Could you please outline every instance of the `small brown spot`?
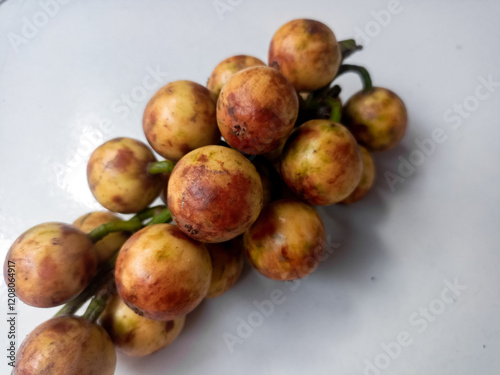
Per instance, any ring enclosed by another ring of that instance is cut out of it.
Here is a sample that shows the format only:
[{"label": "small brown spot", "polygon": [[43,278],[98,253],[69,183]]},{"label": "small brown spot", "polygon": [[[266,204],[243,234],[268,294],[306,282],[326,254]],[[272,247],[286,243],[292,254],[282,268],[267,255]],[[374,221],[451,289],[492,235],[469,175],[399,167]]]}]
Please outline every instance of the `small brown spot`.
[{"label": "small brown spot", "polygon": [[197,161],[202,162],[207,162],[208,160],[208,159],[207,155],[203,154],[202,154],[198,157]]},{"label": "small brown spot", "polygon": [[119,149],[115,157],[112,161],[112,166],[118,170],[124,171],[133,162],[135,158],[134,152],[130,149],[128,147],[124,147],[120,149]]}]

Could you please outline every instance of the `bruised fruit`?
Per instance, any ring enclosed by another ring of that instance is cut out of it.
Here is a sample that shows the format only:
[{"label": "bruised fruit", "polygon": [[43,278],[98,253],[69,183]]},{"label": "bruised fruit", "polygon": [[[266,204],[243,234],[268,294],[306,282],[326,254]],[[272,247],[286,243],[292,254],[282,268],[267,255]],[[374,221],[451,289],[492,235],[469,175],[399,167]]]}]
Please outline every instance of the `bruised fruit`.
[{"label": "bruised fruit", "polygon": [[100,322],[110,336],[113,343],[117,349],[129,356],[137,357],[144,356],[151,354],[170,345],[178,336],[184,326],[185,316],[179,317],[173,320],[163,321],[157,321],[142,317],[134,312],[122,301],[117,294],[108,300],[106,308],[100,317]]},{"label": "bruised fruit", "polygon": [[292,130],[298,114],[298,99],[296,91],[287,79],[275,69],[263,66],[258,66],[245,69],[233,75],[222,89],[217,104],[217,122],[222,135],[229,145],[246,154],[262,154],[270,152],[282,145]]},{"label": "bruised fruit", "polygon": [[350,204],[355,202],[363,198],[368,192],[371,188],[374,182],[375,178],[375,167],[372,156],[366,148],[360,146],[362,157],[363,167],[362,176],[357,186],[354,190],[348,197],[341,201],[341,203]]},{"label": "bruised fruit", "polygon": [[405,133],[407,126],[407,111],[403,102],[396,94],[389,90],[384,88],[377,87],[367,91],[361,91],[352,96],[346,104],[343,113],[343,121],[361,145],[365,146],[369,151],[380,151],[387,150],[394,147],[401,139]]},{"label": "bruised fruit", "polygon": [[361,178],[362,170],[362,161],[360,151],[355,139],[345,127],[335,122],[328,120],[310,120],[297,128],[288,140],[282,156],[281,167],[281,172],[283,180],[296,196],[314,205],[328,205],[336,203],[346,198],[356,187]]},{"label": "bruised fruit", "polygon": [[8,267],[15,262],[15,285],[16,295],[26,304],[37,307],[54,307],[62,304],[84,289],[96,272],[97,266],[97,255],[93,242],[83,231],[71,225],[60,223],[43,223],[31,228],[25,232],[14,242],[6,256],[4,267],[4,277],[8,284]]},{"label": "bruised fruit", "polygon": [[124,302],[136,313],[150,319],[162,321],[173,320],[188,313],[198,305],[206,295],[210,284],[212,269],[210,256],[204,244],[193,240],[182,232],[177,226],[170,224],[157,224],[144,228],[133,235],[125,243],[119,253],[116,264],[115,276],[118,293]]},{"label": "bruised fruit", "polygon": [[260,65],[264,66],[267,65],[256,57],[245,55],[236,55],[228,58],[219,63],[213,71],[207,83],[207,87],[213,94],[216,99],[219,95],[222,88],[229,79],[236,73],[246,68]]},{"label": "bruised fruit", "polygon": [[59,316],[51,319],[36,327],[25,339],[19,349],[12,375],[56,374],[75,375],[114,375],[116,364],[116,353],[110,338],[102,327],[84,318],[71,316]]},{"label": "bruised fruit", "polygon": [[237,281],[243,268],[244,259],[242,238],[240,236],[223,243],[206,244],[208,250],[210,254],[212,263],[212,275],[210,287],[206,297],[209,298],[214,298],[220,296],[231,288]]},{"label": "bruised fruit", "polygon": [[240,153],[230,148],[221,146],[205,146],[189,153],[179,161],[172,172],[169,182],[167,191],[168,205],[171,211],[173,219],[180,229],[194,239],[204,242],[222,242],[227,241],[243,233],[257,219],[263,204],[263,190],[260,177],[254,166]]},{"label": "bruised fruit", "polygon": [[268,57],[269,61],[269,66],[278,69],[293,85],[297,91],[311,91],[319,89],[330,83],[336,75],[341,62],[341,51],[333,31],[323,23],[314,20],[304,19],[297,19],[289,22],[280,27],[271,40]]},{"label": "bruised fruit", "polygon": [[292,280],[304,277],[311,273],[317,266],[324,253],[326,244],[324,227],[321,219],[312,206],[296,200],[282,199],[270,204],[264,208],[258,219],[244,235],[244,247],[246,256],[254,268],[267,277],[277,280]]},{"label": "bruised fruit", "polygon": [[110,211],[122,213],[136,213],[145,208],[157,198],[163,185],[160,176],[148,174],[148,165],[157,160],[147,145],[137,140],[129,138],[116,138],[103,144],[92,153],[87,166],[87,177],[90,188],[94,196],[99,203]]},{"label": "bruised fruit", "polygon": [[207,88],[197,83],[185,80],[171,82],[160,89],[152,98],[145,109],[143,117],[143,129],[149,143],[156,152],[167,159],[176,161],[189,152],[199,147],[218,143],[220,139],[220,133],[217,126],[215,110],[215,102]]},{"label": "bruised fruit", "polygon": [[[99,263],[105,262],[117,251],[118,251],[129,236],[127,232],[115,232],[109,234],[95,243],[95,247]],[[75,226],[83,231],[83,232],[88,233],[100,225],[111,222],[123,221],[117,216],[111,212],[101,211],[96,211],[84,215],[78,218],[73,224]]]}]

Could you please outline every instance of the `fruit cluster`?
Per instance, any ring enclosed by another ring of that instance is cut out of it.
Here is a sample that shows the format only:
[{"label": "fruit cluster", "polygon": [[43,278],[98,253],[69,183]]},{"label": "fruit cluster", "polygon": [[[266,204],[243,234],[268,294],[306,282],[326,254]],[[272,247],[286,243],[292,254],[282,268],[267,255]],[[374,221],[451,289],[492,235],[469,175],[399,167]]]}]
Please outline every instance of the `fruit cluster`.
[{"label": "fruit cluster", "polygon": [[[244,257],[259,273],[276,280],[293,280],[310,274],[317,266],[325,250],[325,228],[313,205],[351,204],[365,196],[373,184],[375,173],[371,152],[389,149],[398,143],[406,130],[407,116],[403,102],[388,89],[372,87],[371,79],[365,67],[343,64],[344,59],[361,48],[352,40],[338,42],[330,28],[316,20],[298,19],[285,24],[275,33],[270,44],[268,65],[253,56],[233,56],[221,62],[212,72],[206,87],[191,81],[175,81],[164,86],[151,99],[144,110],[143,129],[150,146],[131,138],[114,138],[95,149],[88,162],[87,173],[89,186],[97,201],[109,211],[88,213],[71,224],[44,223],[27,230],[12,245],[6,257],[4,275],[9,280],[8,264],[16,264],[16,294],[23,302],[36,307],[52,307],[65,304],[55,317],[37,327],[22,344],[17,356],[14,374],[113,374],[116,362],[114,346],[130,356],[145,356],[169,345],[181,332],[185,318],[203,299],[220,296],[235,284],[243,267]],[[361,75],[364,87],[343,106],[339,100],[340,87],[331,82],[347,71]],[[82,317],[74,315],[89,298],[91,302]],[[148,207],[159,195],[166,205]],[[125,221],[113,213],[135,214]],[[165,159],[158,161],[151,148]]]}]

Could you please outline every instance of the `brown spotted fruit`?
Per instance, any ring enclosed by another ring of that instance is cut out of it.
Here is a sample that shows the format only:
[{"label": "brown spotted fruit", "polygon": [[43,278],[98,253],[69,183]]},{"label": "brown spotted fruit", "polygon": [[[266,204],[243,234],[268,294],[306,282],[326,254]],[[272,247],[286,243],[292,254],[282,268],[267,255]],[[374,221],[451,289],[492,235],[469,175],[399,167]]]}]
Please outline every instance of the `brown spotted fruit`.
[{"label": "brown spotted fruit", "polygon": [[[128,239],[129,235],[127,232],[115,232],[109,234],[95,243],[95,247],[99,263],[103,263],[110,259],[113,254],[120,249],[124,242]],[[110,212],[104,211],[96,211],[85,214],[79,218],[72,224],[86,233],[90,232],[97,227],[105,223],[122,221],[118,216]]]},{"label": "brown spotted fruit", "polygon": [[218,97],[222,88],[231,77],[236,73],[246,68],[257,66],[265,66],[266,64],[259,59],[252,56],[244,55],[238,55],[227,58],[218,64],[213,71],[207,82],[207,87],[213,94],[216,99]]},{"label": "brown spotted fruit", "polygon": [[118,256],[115,269],[115,278],[118,293],[122,299],[135,313],[150,319],[162,321],[172,320],[187,314],[197,306],[206,296],[210,283],[212,271],[210,256],[204,244],[193,240],[182,232],[177,226],[170,224],[157,224],[146,227],[132,235],[122,247]]},{"label": "brown spotted fruit", "polygon": [[277,70],[264,66],[257,66],[242,70],[231,77],[222,89],[217,104],[217,122],[222,135],[229,145],[246,154],[262,154],[270,152],[281,146],[291,132],[297,118],[299,105],[297,93],[289,81]]},{"label": "brown spotted fruit", "polygon": [[82,317],[66,316],[59,316],[51,319],[36,327],[25,339],[19,349],[16,359],[16,363],[12,373],[14,375],[56,374],[75,375],[114,375],[116,364],[116,353],[112,342],[106,331],[100,326]]},{"label": "brown spotted fruit", "polygon": [[155,94],[147,105],[143,117],[143,130],[150,145],[159,154],[169,160],[176,161],[189,152],[199,147],[212,144],[218,144],[220,140],[220,133],[216,123],[215,102],[207,88],[195,82],[184,80],[172,82],[163,87]]},{"label": "brown spotted fruit", "polygon": [[236,150],[221,146],[206,146],[193,151],[182,158],[173,169],[168,185],[167,198],[173,219],[180,229],[192,238],[202,242],[225,242],[243,233],[257,218],[262,207],[263,195],[262,183],[259,175],[252,163]]},{"label": "brown spotted fruit", "polygon": [[343,121],[361,145],[365,146],[369,151],[381,151],[390,149],[397,145],[405,133],[408,121],[407,112],[404,102],[393,92],[384,88],[376,87],[371,90],[359,92],[349,99],[344,108],[343,113]]},{"label": "brown spotted fruit", "polygon": [[244,247],[246,256],[252,266],[265,276],[280,281],[297,279],[307,276],[316,268],[324,253],[326,244],[324,227],[321,219],[312,206],[298,200],[282,199],[271,203],[264,208],[258,219],[244,235]]},{"label": "brown spotted fruit", "polygon": [[288,140],[283,153],[281,163],[281,174],[285,183],[296,196],[314,205],[329,205],[339,202],[349,196],[359,183],[362,173],[362,159],[358,144],[347,128],[333,121],[320,119],[308,121],[297,128]]},{"label": "brown spotted fruit", "polygon": [[369,191],[373,185],[375,178],[375,167],[373,159],[371,155],[367,149],[361,146],[360,147],[362,156],[363,166],[362,176],[358,184],[352,193],[348,197],[341,201],[341,203],[346,204],[350,204],[358,201],[364,197]]},{"label": "brown spotted fruit", "polygon": [[322,88],[331,82],[338,71],[341,61],[341,51],[333,31],[326,25],[318,21],[307,19],[295,19],[281,26],[272,38],[268,54],[269,66],[278,69],[293,85],[297,91],[312,91]]},{"label": "brown spotted fruit", "polygon": [[37,307],[52,307],[60,305],[79,293],[86,287],[96,272],[98,261],[97,254],[93,243],[86,233],[71,225],[60,223],[51,222],[40,224],[31,228],[18,237],[9,250],[6,256],[4,266],[4,276],[8,285],[9,281],[9,267],[15,264],[15,287],[16,295],[26,304]]},{"label": "brown spotted fruit", "polygon": [[129,138],[115,138],[98,147],[91,155],[87,167],[87,177],[90,188],[97,201],[108,210],[121,213],[135,213],[144,209],[157,198],[162,187],[162,180],[160,176],[148,174],[148,165],[157,160],[147,145],[137,140]]},{"label": "brown spotted fruit", "polygon": [[243,268],[244,258],[242,237],[239,236],[231,240],[223,243],[218,243],[206,244],[206,245],[211,257],[213,271],[209,290],[206,297],[209,298],[214,298],[223,294],[231,288],[237,281]]},{"label": "brown spotted fruit", "polygon": [[129,356],[136,357],[146,356],[166,347],[172,343],[178,336],[182,330],[185,320],[185,315],[172,320],[164,321],[157,321],[142,317],[134,312],[122,301],[118,295],[115,295],[108,300],[106,307],[100,318],[100,323],[108,333],[113,343],[118,350]]}]

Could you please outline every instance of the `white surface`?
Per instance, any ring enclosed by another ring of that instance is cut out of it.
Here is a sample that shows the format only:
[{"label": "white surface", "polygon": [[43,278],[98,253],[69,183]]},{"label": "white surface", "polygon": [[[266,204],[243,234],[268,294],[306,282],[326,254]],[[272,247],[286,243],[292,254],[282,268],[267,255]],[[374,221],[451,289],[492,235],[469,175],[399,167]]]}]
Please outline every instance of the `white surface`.
[{"label": "white surface", "polygon": [[[339,40],[355,36],[356,28],[371,28],[372,36],[366,48],[348,61],[367,65],[375,84],[393,89],[406,101],[410,119],[409,130],[399,148],[376,156],[378,177],[374,191],[363,201],[352,206],[319,209],[330,234],[330,247],[336,251],[301,285],[273,282],[248,269],[237,286],[221,298],[204,303],[188,317],[184,332],[171,347],[145,359],[129,359],[120,354],[116,374],[365,374],[365,360],[384,364],[382,345],[399,337],[412,342],[392,359],[382,374],[500,374],[499,240],[500,208],[500,87],[491,88],[488,99],[477,100],[478,108],[466,114],[457,130],[442,115],[475,93],[481,76],[500,82],[500,54],[498,49],[500,5],[499,1],[400,1],[399,11],[376,33],[372,12],[387,9],[389,1],[260,1],[220,0],[232,8],[219,17],[212,0],[186,2],[73,0],[64,5],[14,51],[10,32],[22,37],[24,19],[45,21],[38,1],[8,0],[0,6],[0,238],[2,259],[13,240],[28,227],[47,221],[70,221],[97,206],[86,184],[86,160],[95,146],[116,136],[131,136],[144,140],[141,124],[143,108],[156,89],[172,80],[189,79],[204,83],[217,63],[230,55],[245,53],[266,60],[268,44],[275,30],[289,19],[305,17],[319,19],[333,28]],[[443,129],[446,138],[393,193],[383,177],[385,171],[397,172],[401,156],[407,159],[416,148],[414,140],[430,138],[437,127]],[[272,290],[281,290],[285,299],[231,354],[223,338],[225,332],[237,335],[238,318],[246,320],[256,309],[252,302],[268,299]],[[164,74],[126,116],[111,107],[122,95],[139,94],[143,79],[157,67]],[[56,311],[30,308],[18,301],[18,344],[36,326]],[[0,373],[7,374],[6,290],[1,284]],[[453,279],[467,286],[449,305],[435,301]],[[445,310],[424,328],[418,308],[431,306],[435,309],[445,305]],[[345,98],[361,87],[356,76],[342,77]],[[481,88],[478,95],[489,93]]]}]

